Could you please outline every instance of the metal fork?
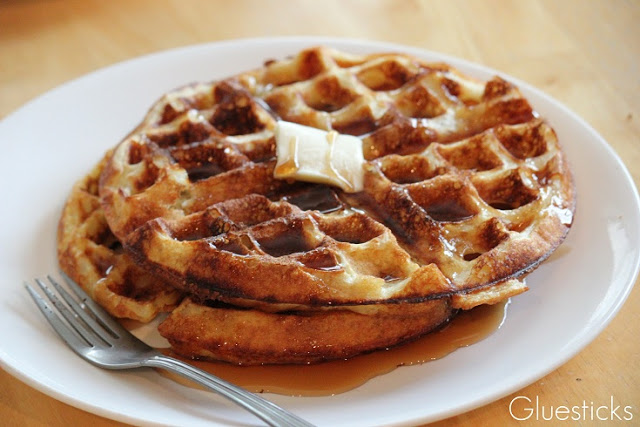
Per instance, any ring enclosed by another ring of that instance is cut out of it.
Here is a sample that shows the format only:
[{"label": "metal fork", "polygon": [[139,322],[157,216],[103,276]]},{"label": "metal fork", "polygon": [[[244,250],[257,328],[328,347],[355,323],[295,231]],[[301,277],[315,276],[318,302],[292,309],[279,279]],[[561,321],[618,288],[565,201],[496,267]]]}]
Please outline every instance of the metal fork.
[{"label": "metal fork", "polygon": [[101,368],[118,370],[145,367],[161,368],[172,371],[205,387],[236,403],[272,426],[294,426],[307,427],[313,425],[267,400],[206,372],[174,358],[166,356],[139,340],[117,322],[103,309],[96,304],[76,283],[63,273],[61,273],[76,298],[69,293],[51,276],[46,277],[66,303],[62,302],[50,288],[41,279],[34,279],[49,300],[67,322],[61,318],[29,283],[25,282],[24,285],[40,310],[54,329],[73,351],[84,359]]}]

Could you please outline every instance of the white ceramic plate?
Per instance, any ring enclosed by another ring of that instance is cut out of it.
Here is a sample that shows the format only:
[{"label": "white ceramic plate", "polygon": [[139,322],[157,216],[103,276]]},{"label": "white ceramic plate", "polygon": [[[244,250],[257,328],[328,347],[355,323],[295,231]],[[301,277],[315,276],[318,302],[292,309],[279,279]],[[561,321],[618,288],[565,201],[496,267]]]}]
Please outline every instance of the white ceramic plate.
[{"label": "white ceramic plate", "polygon": [[[74,181],[85,174],[101,155],[136,125],[152,102],[166,91],[192,81],[210,80],[260,66],[264,59],[284,57],[310,45],[325,44],[353,52],[402,50],[429,60],[445,61],[478,78],[488,78],[497,71],[427,51],[376,42],[318,38],[278,38],[233,41],[190,47],[147,56],[107,68],[64,85],[32,101],[0,123],[0,173],[3,191],[0,261],[2,300],[0,304],[0,358],[3,368],[42,392],[82,409],[125,422],[164,425],[230,425],[258,423],[255,418],[213,394],[182,387],[152,371],[109,372],[94,367],[75,356],[52,331],[28,297],[21,284],[23,280],[56,271],[55,232],[60,209]],[[530,384],[567,361],[597,336],[618,311],[632,287],[638,270],[640,239],[640,209],[636,189],[622,162],[602,138],[580,118],[549,97],[522,82],[503,76],[519,85],[532,104],[555,128],[573,167],[579,198],[576,220],[570,235],[559,251],[528,278],[530,292],[513,299],[505,325],[486,340],[434,362],[395,370],[347,393],[331,397],[300,398],[271,395],[266,397],[317,424],[335,426],[413,424],[441,419],[490,402]]]}]

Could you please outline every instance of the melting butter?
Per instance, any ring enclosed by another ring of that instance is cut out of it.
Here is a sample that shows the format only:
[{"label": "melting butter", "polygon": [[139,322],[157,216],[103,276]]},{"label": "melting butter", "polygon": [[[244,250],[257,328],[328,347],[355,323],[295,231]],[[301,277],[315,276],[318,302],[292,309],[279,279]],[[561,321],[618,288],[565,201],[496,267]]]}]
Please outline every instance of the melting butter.
[{"label": "melting butter", "polygon": [[364,178],[364,161],[362,143],[360,139],[354,136],[341,134],[335,131],[326,131],[285,121],[279,121],[275,130],[277,162],[274,172],[275,179],[289,179],[326,184],[338,187],[347,192],[357,192],[362,191]]}]

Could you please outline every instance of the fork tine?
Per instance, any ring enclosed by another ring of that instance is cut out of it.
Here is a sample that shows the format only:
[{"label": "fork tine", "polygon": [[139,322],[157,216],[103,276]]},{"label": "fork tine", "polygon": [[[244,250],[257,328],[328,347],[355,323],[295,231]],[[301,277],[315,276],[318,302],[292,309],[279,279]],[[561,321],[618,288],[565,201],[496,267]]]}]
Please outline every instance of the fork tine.
[{"label": "fork tine", "polygon": [[63,287],[52,277],[49,274],[47,277],[50,282],[58,292],[71,308],[86,324],[90,328],[107,344],[111,345],[110,340],[118,337],[114,335],[111,335],[109,330],[105,328],[93,319]]},{"label": "fork tine", "polygon": [[57,310],[67,321],[70,326],[83,338],[92,346],[97,345],[96,341],[100,340],[99,336],[82,325],[78,320],[79,315],[76,315],[69,310],[48,287],[41,279],[35,279],[36,282]]},{"label": "fork tine", "polygon": [[[128,369],[144,367],[156,367],[168,369],[188,378],[233,401],[273,426],[287,425],[294,426],[312,426],[274,404],[214,376],[175,359],[165,356],[140,341],[127,331],[121,340],[114,341],[114,345],[96,347],[93,343],[100,338],[91,329],[91,323],[96,324],[101,322],[90,317],[86,310],[91,310],[91,301],[86,299],[84,307],[56,281],[49,276],[49,281],[67,303],[69,307],[40,279],[34,280],[48,299],[44,298],[25,281],[24,285],[31,297],[50,324],[62,339],[70,346],[72,350],[84,359],[100,367],[108,369]],[[71,287],[79,298],[88,298],[84,292],[79,290],[73,281],[67,278]],[[111,323],[110,317],[101,309],[96,309],[97,314],[102,316],[106,323]],[[51,308],[50,303],[56,308],[58,313]],[[87,315],[86,324],[82,319]]]},{"label": "fork tine", "polygon": [[82,303],[114,337],[121,337],[129,333],[113,318],[113,317],[89,297],[84,290],[63,271],[59,272],[69,287],[76,295]]},{"label": "fork tine", "polygon": [[58,334],[70,347],[76,351],[81,348],[87,346],[87,342],[82,340],[67,326],[61,321],[59,316],[52,310],[44,299],[25,281],[24,285],[31,297],[47,320]]}]

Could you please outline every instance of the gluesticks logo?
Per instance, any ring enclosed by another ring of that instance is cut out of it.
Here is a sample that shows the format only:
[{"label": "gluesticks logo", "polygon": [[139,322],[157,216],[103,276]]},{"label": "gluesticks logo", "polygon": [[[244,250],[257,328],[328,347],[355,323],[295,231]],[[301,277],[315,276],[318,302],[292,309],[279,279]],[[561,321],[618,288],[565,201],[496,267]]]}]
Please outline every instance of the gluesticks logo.
[{"label": "gluesticks logo", "polygon": [[607,403],[583,400],[580,404],[576,404],[571,406],[565,405],[550,405],[540,400],[539,396],[532,398],[520,395],[513,398],[509,405],[509,412],[512,418],[519,421],[531,420],[544,421],[628,421],[634,420],[634,408],[630,405],[624,405],[619,403],[612,395]]}]

